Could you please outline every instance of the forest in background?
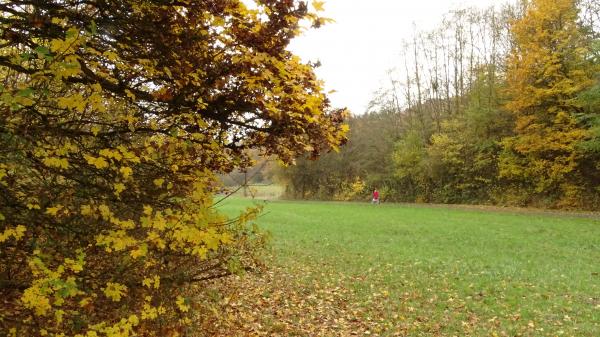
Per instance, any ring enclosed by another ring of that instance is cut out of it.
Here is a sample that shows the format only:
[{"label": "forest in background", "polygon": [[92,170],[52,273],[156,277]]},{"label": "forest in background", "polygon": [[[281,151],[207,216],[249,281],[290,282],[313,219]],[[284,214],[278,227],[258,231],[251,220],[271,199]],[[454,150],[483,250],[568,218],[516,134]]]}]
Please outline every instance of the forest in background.
[{"label": "forest in background", "polygon": [[295,165],[278,171],[276,176],[286,188],[287,197],[307,199],[340,200],[367,200],[372,190],[377,187],[386,201],[487,204],[576,209],[596,209],[600,204],[600,6],[595,0],[533,0],[486,9],[464,9],[449,13],[436,31],[415,32],[413,39],[402,44],[403,56],[397,68],[390,71],[388,85],[377,92],[366,113],[350,117],[349,141],[340,151],[327,154],[316,161],[307,158],[298,160]]}]

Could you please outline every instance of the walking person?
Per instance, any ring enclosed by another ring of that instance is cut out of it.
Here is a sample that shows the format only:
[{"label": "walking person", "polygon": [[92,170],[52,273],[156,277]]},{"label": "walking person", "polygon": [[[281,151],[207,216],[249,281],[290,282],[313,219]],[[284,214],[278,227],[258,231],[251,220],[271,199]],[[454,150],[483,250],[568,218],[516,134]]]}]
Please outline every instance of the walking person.
[{"label": "walking person", "polygon": [[373,192],[372,204],[380,204],[380,195],[378,190],[376,188]]}]

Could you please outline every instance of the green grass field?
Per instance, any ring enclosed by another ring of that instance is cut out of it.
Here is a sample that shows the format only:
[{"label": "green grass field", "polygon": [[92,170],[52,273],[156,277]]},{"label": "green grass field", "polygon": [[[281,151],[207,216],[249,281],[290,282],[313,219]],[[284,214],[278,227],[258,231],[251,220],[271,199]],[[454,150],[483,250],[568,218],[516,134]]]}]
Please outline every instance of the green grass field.
[{"label": "green grass field", "polygon": [[[416,336],[600,336],[600,220],[562,215],[517,214],[502,212],[388,204],[379,206],[355,203],[295,202],[276,201],[267,203],[259,224],[272,233],[270,264],[275,271],[270,282],[263,282],[259,296],[268,308],[263,311],[259,327],[268,335],[313,335],[332,336],[355,335]],[[219,207],[231,215],[252,202],[242,199],[231,199]],[[241,296],[239,305],[257,300]],[[296,314],[307,317],[300,320],[288,317]],[[306,329],[302,325],[315,325],[314,330]]]}]

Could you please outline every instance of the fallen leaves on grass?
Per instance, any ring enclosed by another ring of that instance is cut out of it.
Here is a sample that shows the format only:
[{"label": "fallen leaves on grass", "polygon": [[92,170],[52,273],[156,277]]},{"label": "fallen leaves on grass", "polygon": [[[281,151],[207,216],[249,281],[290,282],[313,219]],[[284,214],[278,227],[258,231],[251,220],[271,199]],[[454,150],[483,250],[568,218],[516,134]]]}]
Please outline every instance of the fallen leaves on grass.
[{"label": "fallen leaves on grass", "polygon": [[305,283],[297,276],[277,266],[261,274],[248,274],[243,277],[234,277],[224,282],[212,284],[215,293],[221,293],[218,304],[223,308],[220,314],[204,321],[204,331],[212,336],[348,336],[368,334],[370,323],[362,318],[364,312],[354,304],[352,291],[333,282],[316,282]]},{"label": "fallen leaves on grass", "polygon": [[[460,291],[450,283],[457,275],[441,275],[429,278],[419,275],[420,284],[403,274],[394,282],[384,281],[392,272],[390,265],[380,265],[359,275],[339,272],[324,263],[283,265],[270,261],[267,271],[217,281],[201,291],[212,295],[213,301],[197,304],[202,310],[201,329],[206,336],[224,337],[259,336],[483,336],[505,337],[512,336],[589,336],[579,331],[570,315],[548,316],[549,311],[565,311],[565,308],[540,308],[539,312],[530,312],[526,318],[505,303],[504,291],[501,287],[490,291],[470,288]],[[407,272],[414,266],[403,265]]]}]

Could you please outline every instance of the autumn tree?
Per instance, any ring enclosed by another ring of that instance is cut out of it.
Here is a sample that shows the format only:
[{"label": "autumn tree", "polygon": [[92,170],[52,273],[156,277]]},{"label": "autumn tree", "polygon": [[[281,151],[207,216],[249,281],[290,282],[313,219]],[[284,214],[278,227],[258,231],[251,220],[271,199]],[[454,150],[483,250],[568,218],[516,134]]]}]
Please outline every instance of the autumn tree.
[{"label": "autumn tree", "polygon": [[583,155],[578,145],[588,137],[588,133],[576,117],[582,110],[576,99],[577,95],[591,85],[590,73],[591,67],[587,57],[588,47],[578,24],[578,11],[574,0],[534,0],[528,6],[525,16],[512,25],[515,46],[508,61],[507,90],[510,100],[506,106],[516,117],[515,136],[503,140],[504,151],[500,160],[500,175],[511,180],[518,186],[519,193],[533,197],[556,197],[559,205],[568,206],[580,206],[583,182],[578,168]]},{"label": "autumn tree", "polygon": [[332,110],[311,67],[285,49],[292,38],[301,31],[300,23],[306,20],[316,26],[324,22],[301,1],[270,1],[208,0],[158,1],[9,0],[0,2],[0,217],[0,335],[99,336],[177,336],[191,333],[195,297],[190,297],[192,285],[249,267],[262,238],[251,224],[258,211],[253,208],[231,220],[214,210],[211,195],[216,185],[214,175],[249,165],[248,149],[254,149],[287,162],[309,149],[314,156],[342,142],[344,110]]}]

